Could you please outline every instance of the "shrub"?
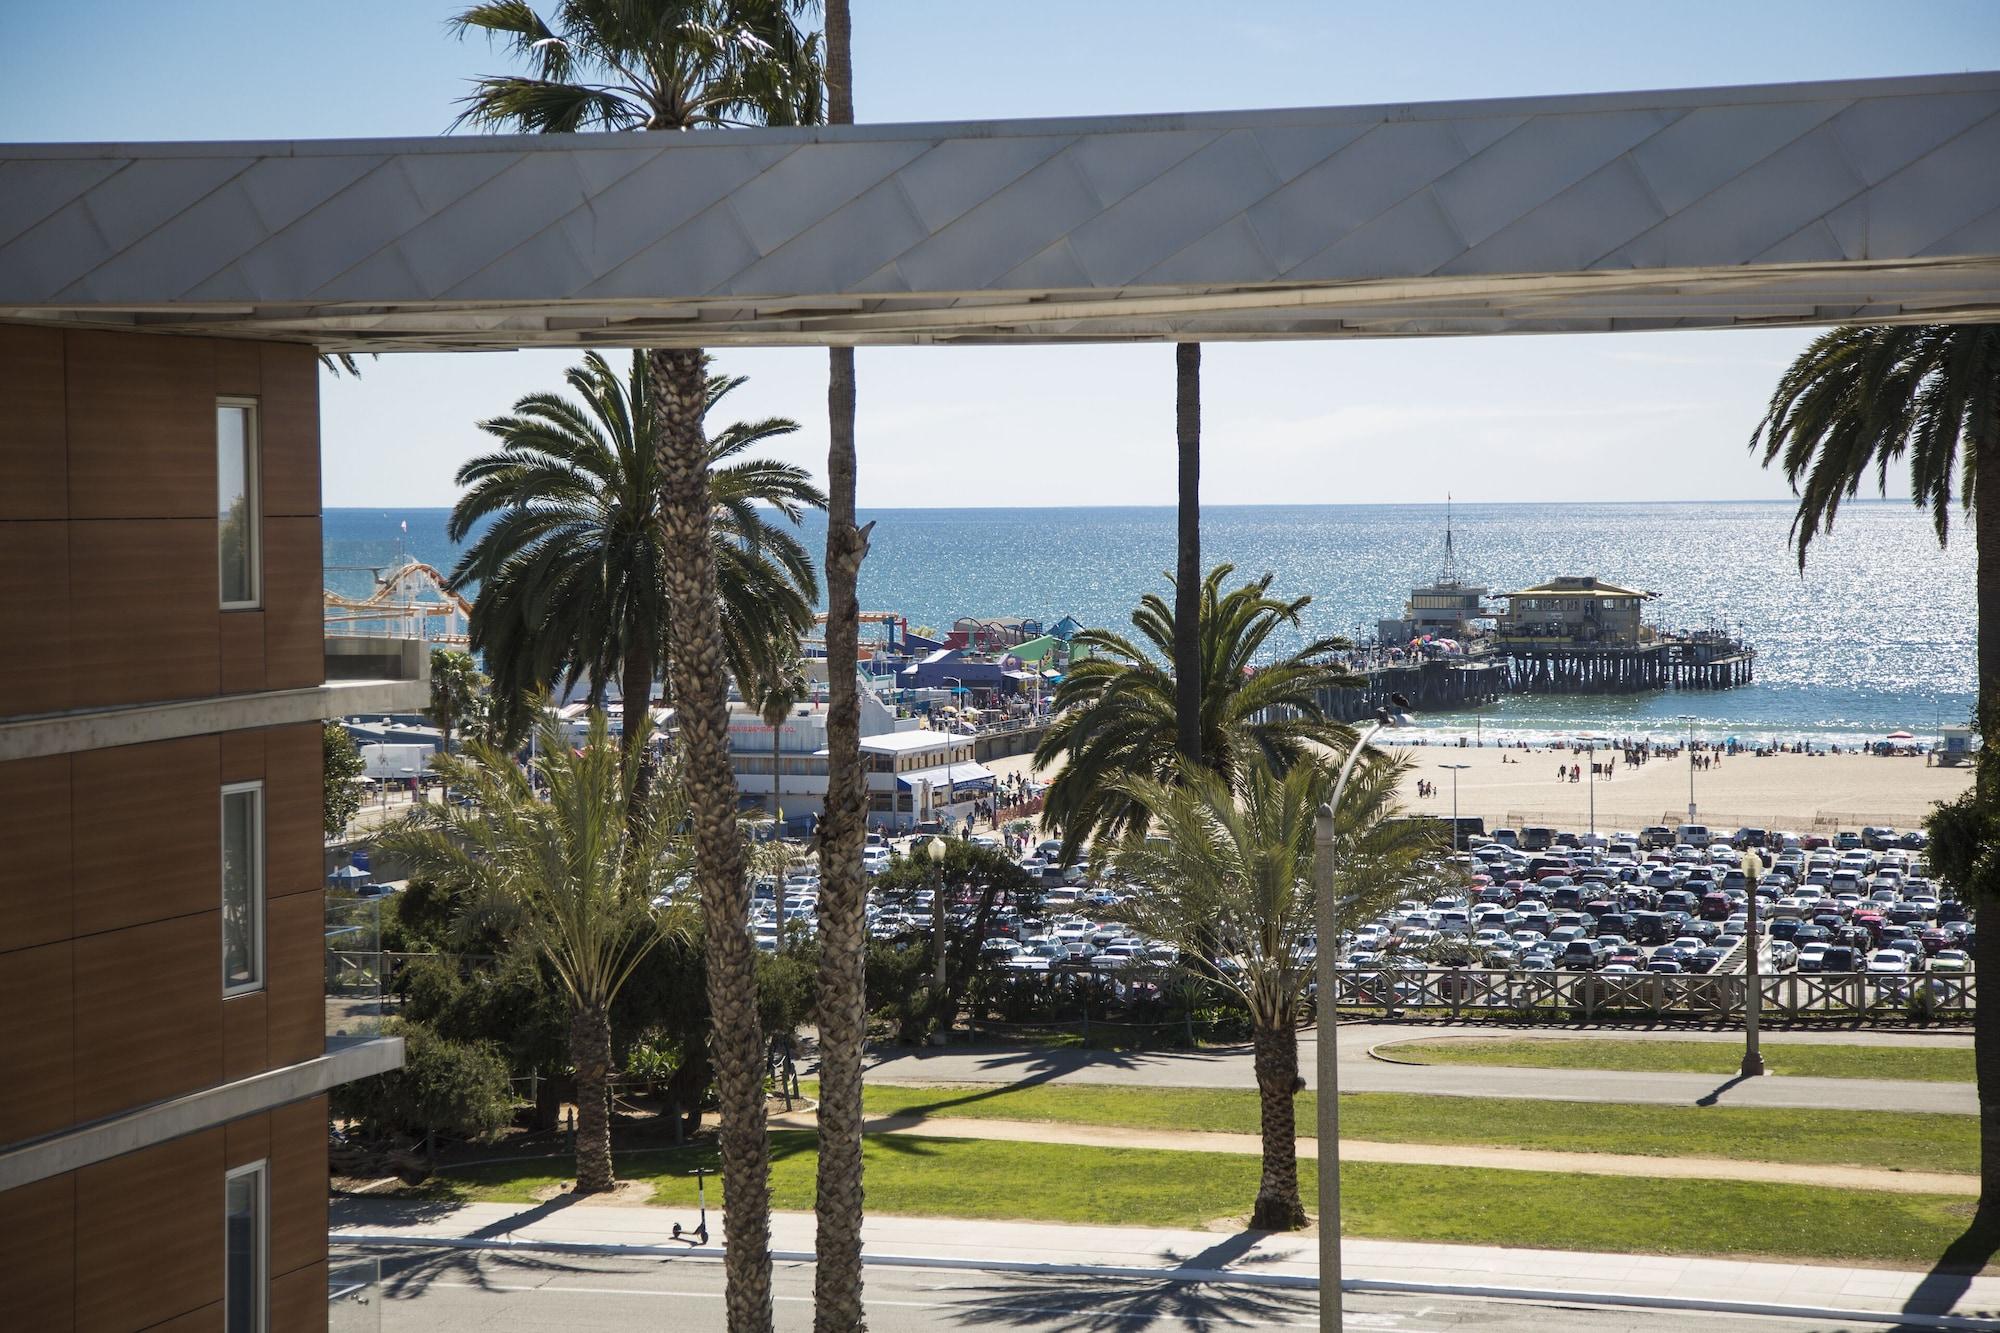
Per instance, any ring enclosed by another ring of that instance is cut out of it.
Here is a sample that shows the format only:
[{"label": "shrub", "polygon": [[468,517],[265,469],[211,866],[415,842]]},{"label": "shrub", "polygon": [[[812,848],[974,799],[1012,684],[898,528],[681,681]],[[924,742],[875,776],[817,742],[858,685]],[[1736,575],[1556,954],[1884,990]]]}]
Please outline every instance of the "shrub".
[{"label": "shrub", "polygon": [[433,1143],[437,1134],[471,1140],[497,1130],[510,1121],[513,1105],[506,1063],[496,1050],[484,1043],[458,1042],[441,1036],[425,1023],[396,1019],[389,1031],[406,1039],[404,1067],[334,1088],[331,1096],[334,1114],[358,1122],[365,1137],[400,1135]]}]

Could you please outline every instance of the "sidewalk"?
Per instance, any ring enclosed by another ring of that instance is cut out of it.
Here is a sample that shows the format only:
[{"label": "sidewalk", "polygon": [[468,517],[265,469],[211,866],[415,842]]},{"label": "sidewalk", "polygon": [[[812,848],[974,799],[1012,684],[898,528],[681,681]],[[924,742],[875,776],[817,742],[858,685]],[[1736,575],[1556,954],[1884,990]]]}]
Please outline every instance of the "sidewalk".
[{"label": "sidewalk", "polygon": [[[1992,1322],[1962,1326],[2000,1328],[2000,1277],[1946,1278],[1871,1268],[1348,1239],[1342,1245],[1346,1284],[1418,1284],[1424,1288],[1504,1289],[1623,1296],[1703,1305],[1736,1302],[1875,1314],[1926,1314]],[[1116,1268],[1190,1279],[1310,1283],[1318,1273],[1315,1236],[870,1216],[864,1224],[864,1244],[872,1263],[912,1260],[990,1269],[1036,1265]],[[392,1200],[335,1199],[331,1217],[332,1243],[472,1244],[685,1248],[690,1257],[716,1253],[671,1239],[670,1225],[695,1220],[673,1209],[572,1203],[443,1205]],[[780,1212],[772,1216],[772,1247],[781,1261],[811,1260],[813,1216]]]}]

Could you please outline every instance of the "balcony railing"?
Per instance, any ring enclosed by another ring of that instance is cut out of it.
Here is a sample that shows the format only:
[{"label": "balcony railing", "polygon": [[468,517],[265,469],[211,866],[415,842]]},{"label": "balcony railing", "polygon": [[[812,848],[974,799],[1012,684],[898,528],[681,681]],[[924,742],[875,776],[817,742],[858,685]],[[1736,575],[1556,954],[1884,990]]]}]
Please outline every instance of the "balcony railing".
[{"label": "balcony railing", "polygon": [[379,900],[354,898],[341,892],[329,893],[326,909],[325,1002],[325,1033],[327,1037],[360,1037],[377,1033],[382,1019],[383,959],[380,944]]}]

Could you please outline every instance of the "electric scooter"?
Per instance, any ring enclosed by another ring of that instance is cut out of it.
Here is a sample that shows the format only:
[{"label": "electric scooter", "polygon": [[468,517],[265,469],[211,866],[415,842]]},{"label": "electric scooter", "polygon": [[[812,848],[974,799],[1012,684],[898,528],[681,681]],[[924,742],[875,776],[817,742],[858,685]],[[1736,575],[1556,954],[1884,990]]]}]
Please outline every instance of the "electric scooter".
[{"label": "electric scooter", "polygon": [[698,1244],[705,1246],[710,1238],[706,1220],[705,1187],[705,1168],[697,1168],[698,1205],[700,1210],[700,1217],[697,1227],[685,1231],[679,1222],[674,1223],[672,1227],[672,1235],[674,1239],[691,1238]]}]

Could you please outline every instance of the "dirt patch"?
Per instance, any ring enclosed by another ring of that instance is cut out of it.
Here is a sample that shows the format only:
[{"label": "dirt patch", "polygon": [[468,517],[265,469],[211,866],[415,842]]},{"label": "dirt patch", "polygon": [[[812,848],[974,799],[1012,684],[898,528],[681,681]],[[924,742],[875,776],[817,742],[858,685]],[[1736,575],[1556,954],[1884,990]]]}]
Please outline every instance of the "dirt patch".
[{"label": "dirt patch", "polygon": [[650,1204],[655,1188],[650,1182],[642,1180],[618,1180],[611,1191],[578,1196],[573,1193],[574,1181],[565,1180],[534,1190],[532,1196],[536,1202],[547,1202],[562,1199],[577,1199],[595,1206],[645,1206]]}]

